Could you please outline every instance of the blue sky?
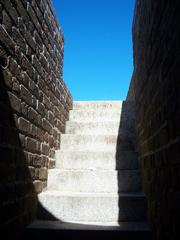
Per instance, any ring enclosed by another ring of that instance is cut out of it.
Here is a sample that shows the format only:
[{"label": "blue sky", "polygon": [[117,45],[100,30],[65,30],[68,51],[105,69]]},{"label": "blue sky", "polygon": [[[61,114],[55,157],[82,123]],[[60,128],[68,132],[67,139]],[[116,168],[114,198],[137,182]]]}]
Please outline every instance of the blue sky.
[{"label": "blue sky", "polygon": [[124,100],[126,97],[133,69],[132,36],[132,23],[134,4],[134,0],[52,0],[53,4],[65,38],[65,49],[63,77],[72,95],[74,100]]}]

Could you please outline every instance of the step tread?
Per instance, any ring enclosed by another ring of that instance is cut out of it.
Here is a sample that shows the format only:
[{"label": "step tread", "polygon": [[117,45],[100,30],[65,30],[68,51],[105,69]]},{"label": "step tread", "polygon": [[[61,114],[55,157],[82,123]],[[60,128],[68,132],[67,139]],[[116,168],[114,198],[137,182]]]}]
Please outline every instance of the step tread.
[{"label": "step tread", "polygon": [[[93,150],[89,149],[91,150],[85,149],[87,150],[79,149],[75,150],[69,149],[70,150],[66,149],[59,149],[61,150],[57,150],[56,153],[79,153],[77,154],[81,153],[84,154],[89,153],[96,154],[96,153],[100,154],[98,153],[107,154],[112,154],[117,153],[114,150],[110,149],[105,149],[104,148],[103,153],[101,149],[93,149],[95,150],[91,149]],[[137,154],[137,152],[133,150],[122,150],[119,152],[123,153],[121,152],[125,153],[129,152]]]},{"label": "step tread", "polygon": [[106,198],[111,197],[130,197],[145,198],[145,194],[142,192],[136,192],[120,193],[98,193],[78,192],[63,192],[52,190],[47,190],[49,191],[45,191],[39,194],[42,196],[43,195],[44,195],[62,196],[69,197],[67,196],[74,197],[108,197]]},{"label": "step tread", "polygon": [[53,172],[57,173],[66,172],[64,173],[68,172],[67,173],[69,172],[73,172],[77,173],[78,172],[82,173],[87,172],[91,173],[91,172],[95,173],[94,172],[100,173],[104,172],[102,173],[106,172],[109,173],[109,172],[117,174],[117,172],[131,173],[135,172],[133,173],[138,173],[141,171],[138,169],[118,169],[120,170],[112,169],[60,169],[57,168],[53,169],[49,169],[49,172],[53,173]]}]

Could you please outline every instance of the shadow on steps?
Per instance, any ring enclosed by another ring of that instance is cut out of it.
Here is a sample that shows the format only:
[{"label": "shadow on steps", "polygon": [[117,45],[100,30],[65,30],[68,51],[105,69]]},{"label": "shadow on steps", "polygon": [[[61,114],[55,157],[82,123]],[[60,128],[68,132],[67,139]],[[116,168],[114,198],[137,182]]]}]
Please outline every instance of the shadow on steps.
[{"label": "shadow on steps", "polygon": [[119,239],[126,240],[151,240],[151,233],[146,224],[139,223],[133,224],[135,223],[122,223],[121,226],[101,226],[89,225],[70,223],[63,223],[60,221],[38,221],[31,225],[26,230],[24,240],[40,239],[47,240],[54,239],[52,240],[61,239],[71,239],[88,239],[119,240]]}]

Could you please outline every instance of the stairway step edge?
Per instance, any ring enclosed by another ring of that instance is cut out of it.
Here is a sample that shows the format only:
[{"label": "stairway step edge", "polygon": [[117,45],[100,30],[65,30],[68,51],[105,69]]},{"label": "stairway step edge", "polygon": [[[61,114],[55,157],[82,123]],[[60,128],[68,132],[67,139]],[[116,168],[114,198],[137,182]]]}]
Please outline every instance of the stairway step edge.
[{"label": "stairway step edge", "polygon": [[[98,153],[98,154],[102,152],[103,154],[108,153],[106,154],[110,153],[114,154],[115,151],[108,149],[107,151],[106,149],[102,151],[96,150],[88,150],[90,151],[86,150],[70,150],[60,149],[55,151],[57,152],[55,153],[71,153],[69,152],[73,153],[77,153],[75,152],[80,153]],[[122,150],[119,152],[127,153],[125,152],[129,152],[137,154],[137,152],[133,150]]]},{"label": "stairway step edge", "polygon": [[65,169],[53,168],[55,169],[51,169],[47,170],[50,172],[48,173],[53,173],[53,172],[57,173],[60,172],[58,173],[63,172],[84,172],[82,173],[87,172],[110,172],[115,173],[120,171],[121,172],[134,172],[136,173],[141,171],[138,169],[119,169],[121,170],[113,169]]},{"label": "stairway step edge", "polygon": [[49,191],[44,191],[41,193],[40,194],[41,196],[46,195],[50,195],[64,197],[130,197],[145,198],[145,194],[142,192],[137,192],[119,193],[102,193],[80,192],[66,192],[51,190],[47,190]]},{"label": "stairway step edge", "polygon": [[96,231],[134,231],[132,232],[141,231],[147,231],[147,232],[151,231],[151,230],[147,222],[118,222],[120,223],[114,222],[88,222],[68,222],[54,221],[36,220],[27,227],[27,229],[42,229],[61,230],[80,230],[85,231],[83,230]]}]

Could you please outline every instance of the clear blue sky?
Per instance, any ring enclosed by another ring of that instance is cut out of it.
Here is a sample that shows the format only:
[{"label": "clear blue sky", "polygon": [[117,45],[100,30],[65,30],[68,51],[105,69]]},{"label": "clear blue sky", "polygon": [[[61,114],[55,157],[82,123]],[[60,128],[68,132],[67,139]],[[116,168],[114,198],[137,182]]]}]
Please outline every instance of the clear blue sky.
[{"label": "clear blue sky", "polygon": [[124,100],[126,96],[132,73],[133,68],[132,49],[132,22],[134,6],[134,0],[52,0],[55,10],[63,31],[65,40],[65,52],[63,78],[71,92],[74,100]]}]

